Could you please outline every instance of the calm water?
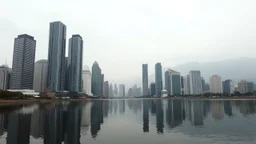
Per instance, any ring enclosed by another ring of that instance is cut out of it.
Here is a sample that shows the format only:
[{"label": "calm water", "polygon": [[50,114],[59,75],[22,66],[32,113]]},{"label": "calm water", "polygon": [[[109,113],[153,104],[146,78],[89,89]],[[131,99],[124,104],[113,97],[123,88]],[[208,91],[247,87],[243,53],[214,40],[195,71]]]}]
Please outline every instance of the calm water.
[{"label": "calm water", "polygon": [[102,100],[75,102],[67,102],[67,101],[44,104],[35,104],[24,106],[0,107],[0,144],[78,144],[82,143],[93,144],[169,144],[171,143],[176,144],[256,144],[256,101],[247,101],[243,100],[235,101],[226,101],[216,100],[212,101],[194,100],[167,100],[137,99],[135,100]]}]

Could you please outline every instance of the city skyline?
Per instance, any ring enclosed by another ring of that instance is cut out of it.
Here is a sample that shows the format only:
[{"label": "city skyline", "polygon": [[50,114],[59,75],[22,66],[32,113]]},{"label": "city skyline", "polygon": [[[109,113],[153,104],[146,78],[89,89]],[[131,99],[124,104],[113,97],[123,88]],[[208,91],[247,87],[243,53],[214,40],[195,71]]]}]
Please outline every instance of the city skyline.
[{"label": "city skyline", "polygon": [[[144,0],[140,3],[130,0],[126,6],[116,0],[112,1],[114,5],[103,1],[104,7],[95,2],[90,2],[77,0],[73,3],[65,1],[56,0],[51,6],[46,5],[47,2],[18,2],[15,6],[10,2],[3,3],[2,13],[0,16],[0,27],[2,34],[0,37],[3,41],[0,45],[1,52],[0,63],[4,64],[6,60],[10,67],[12,64],[12,43],[15,36],[21,33],[27,33],[35,37],[37,41],[36,61],[42,59],[47,59],[48,38],[49,34],[49,22],[56,21],[61,21],[68,27],[67,34],[68,39],[74,33],[79,33],[84,38],[86,51],[84,55],[83,63],[90,66],[96,60],[101,64],[101,68],[104,70],[105,78],[116,83],[131,83],[130,79],[135,78],[141,75],[140,68],[140,64],[146,63],[150,66],[155,64],[159,60],[163,66],[171,67],[189,62],[212,62],[243,57],[256,58],[253,54],[256,44],[254,41],[255,34],[254,15],[256,15],[253,5],[256,1],[250,0],[245,2],[237,1],[233,3],[225,2],[219,0],[215,1],[216,5],[211,5],[212,1],[207,0],[199,5],[197,0],[193,2],[186,0],[183,2],[177,1],[164,3],[153,0],[152,3]],[[76,6],[81,10],[75,18],[70,12],[72,10],[76,10]],[[134,71],[126,71],[126,67],[133,67]],[[16,16],[14,11],[22,11],[19,16]],[[148,68],[149,74],[153,73],[154,68]],[[186,6],[182,7],[183,3],[188,3],[191,7]],[[134,9],[140,13],[129,12],[131,9]],[[118,71],[112,69],[113,64]],[[62,11],[56,14],[56,10]],[[190,55],[184,55],[187,51]],[[61,2],[62,7],[58,7]],[[19,8],[19,4],[24,5]],[[219,13],[214,13],[216,9]],[[128,77],[123,77],[122,73]],[[119,61],[113,60],[114,59],[119,59]],[[119,10],[119,13],[114,12]],[[181,21],[180,17],[184,18]],[[97,52],[102,51],[102,53]]]}]

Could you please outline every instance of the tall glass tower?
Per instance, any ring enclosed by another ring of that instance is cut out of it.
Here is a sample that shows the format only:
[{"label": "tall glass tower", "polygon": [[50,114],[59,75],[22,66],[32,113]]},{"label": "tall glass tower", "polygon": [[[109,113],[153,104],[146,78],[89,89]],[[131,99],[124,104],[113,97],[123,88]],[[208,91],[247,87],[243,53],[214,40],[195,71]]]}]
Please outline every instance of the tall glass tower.
[{"label": "tall glass tower", "polygon": [[102,77],[101,70],[97,62],[95,61],[92,67],[92,92],[94,96],[101,96],[102,92],[101,87],[102,89]]},{"label": "tall glass tower", "polygon": [[82,92],[82,71],[83,53],[83,41],[81,36],[79,35],[72,35],[72,38],[69,39],[69,44],[68,61],[68,70],[69,76],[68,75],[69,82],[68,80],[69,86],[69,91],[76,92]]},{"label": "tall glass tower", "polygon": [[47,77],[48,82],[47,86],[49,90],[54,91],[63,91],[65,86],[65,59],[66,39],[66,27],[62,22],[58,21],[54,22],[50,22],[49,38],[48,57],[48,79]]},{"label": "tall glass tower", "polygon": [[156,90],[155,93],[156,91],[156,96],[160,97],[161,96],[161,92],[163,88],[162,87],[163,84],[162,79],[162,68],[161,63],[156,63],[155,68],[155,86]]},{"label": "tall glass tower", "polygon": [[142,67],[142,82],[143,94],[142,92],[143,96],[147,96],[148,94],[148,65],[147,64],[143,64]]},{"label": "tall glass tower", "polygon": [[11,85],[11,89],[33,89],[34,68],[35,57],[36,41],[32,36],[26,34],[22,34],[17,37],[14,42],[13,62],[12,66]]}]

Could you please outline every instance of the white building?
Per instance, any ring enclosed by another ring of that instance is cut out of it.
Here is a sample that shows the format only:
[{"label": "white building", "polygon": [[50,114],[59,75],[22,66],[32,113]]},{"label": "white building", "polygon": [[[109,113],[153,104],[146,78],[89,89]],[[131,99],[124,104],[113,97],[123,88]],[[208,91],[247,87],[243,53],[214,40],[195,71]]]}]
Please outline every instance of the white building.
[{"label": "white building", "polygon": [[26,89],[9,89],[6,91],[15,92],[20,92],[24,95],[28,95],[36,97],[40,96],[39,95],[39,93],[37,92],[34,91],[36,90]]},{"label": "white building", "polygon": [[213,93],[223,93],[222,88],[222,82],[221,77],[217,75],[214,75],[210,77],[210,92]]},{"label": "white building", "polygon": [[6,64],[6,66],[4,65],[2,66],[0,66],[0,90],[6,90],[9,88],[10,82],[10,78],[11,70]]},{"label": "white building", "polygon": [[40,60],[35,63],[34,72],[33,89],[37,92],[42,92],[46,90],[47,88],[47,79],[48,65],[48,61],[46,60]]},{"label": "white building", "polygon": [[83,92],[87,94],[88,95],[92,95],[91,90],[92,76],[90,70],[91,69],[87,66],[84,66],[83,68],[82,75],[82,79],[83,83],[82,81],[83,85],[82,83],[83,87]]},{"label": "white building", "polygon": [[189,72],[190,78],[190,92],[193,96],[194,95],[202,94],[202,83],[201,72],[199,71],[193,70],[195,71],[191,71]]},{"label": "white building", "polygon": [[185,96],[186,95],[190,95],[191,94],[190,91],[190,80],[189,75],[183,77],[184,91]]},{"label": "white building", "polygon": [[125,97],[125,85],[124,84],[120,84],[119,87],[119,97]]}]

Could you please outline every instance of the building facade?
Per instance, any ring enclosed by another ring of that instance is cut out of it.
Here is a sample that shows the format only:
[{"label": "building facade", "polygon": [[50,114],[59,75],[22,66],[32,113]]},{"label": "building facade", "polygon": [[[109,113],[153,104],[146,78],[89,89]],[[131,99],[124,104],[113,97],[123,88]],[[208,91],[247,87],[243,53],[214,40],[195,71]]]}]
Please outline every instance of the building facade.
[{"label": "building facade", "polygon": [[33,89],[37,92],[42,92],[46,90],[47,86],[47,79],[48,65],[48,61],[46,60],[38,60],[35,64],[34,72],[34,76]]},{"label": "building facade", "polygon": [[64,91],[65,87],[65,67],[66,69],[65,63],[66,43],[66,27],[62,22],[56,21],[58,22],[52,22],[50,23],[49,36],[48,58],[48,72],[47,85],[47,89],[51,91]]},{"label": "building facade", "polygon": [[223,92],[225,94],[232,94],[234,91],[235,87],[234,86],[234,82],[233,84],[232,80],[228,79],[229,80],[226,80],[222,82]]},{"label": "building facade", "polygon": [[189,74],[190,78],[189,76],[190,80],[189,79],[190,83],[190,93],[193,95],[197,95],[202,94],[202,85],[201,72],[199,71],[190,71]]},{"label": "building facade", "polygon": [[181,94],[181,77],[179,72],[178,72],[170,69],[166,71],[165,74],[165,88],[167,92],[167,95],[172,96],[170,95],[175,96],[180,96]]},{"label": "building facade", "polygon": [[13,61],[12,68],[11,85],[10,89],[33,89],[34,67],[35,57],[36,44],[36,40],[33,39],[35,38],[31,36],[26,34],[22,34],[15,38],[14,44]]},{"label": "building facade", "polygon": [[109,85],[108,81],[105,81],[103,87],[103,94],[105,97],[109,97]]},{"label": "building facade", "polygon": [[155,93],[156,88],[155,87],[155,83],[151,83],[150,86],[150,94],[151,96],[155,96],[156,92]]},{"label": "building facade", "polygon": [[100,96],[102,95],[101,91],[102,83],[102,78],[101,69],[96,61],[95,61],[92,67],[92,94],[95,96]]},{"label": "building facade", "polygon": [[245,80],[241,80],[238,84],[238,91],[242,94],[246,93],[247,91],[247,81]]},{"label": "building facade", "polygon": [[219,94],[223,92],[222,87],[222,82],[221,77],[217,75],[212,75],[214,76],[211,76],[209,80],[210,82],[210,92],[213,93],[218,93]]},{"label": "building facade", "polygon": [[183,81],[184,85],[184,94],[186,95],[190,95],[191,94],[190,91],[190,76],[188,75],[186,76],[184,76],[183,79],[184,83]]},{"label": "building facade", "polygon": [[158,97],[162,96],[161,95],[162,89],[163,89],[162,74],[162,68],[161,63],[156,63],[155,68],[155,82],[156,92],[155,90],[156,94],[154,94]]},{"label": "building facade", "polygon": [[92,76],[90,70],[88,66],[84,66],[82,74],[82,78],[83,92],[86,93],[86,94],[91,96],[92,94],[91,90],[92,88],[91,89],[92,81]]},{"label": "building facade", "polygon": [[124,84],[120,84],[119,87],[119,97],[125,97],[125,85]]},{"label": "building facade", "polygon": [[82,76],[83,50],[83,40],[81,36],[79,35],[72,35],[72,38],[69,39],[69,44],[68,61],[68,75],[69,81],[68,79],[69,87],[69,91],[76,92],[82,92]]},{"label": "building facade", "polygon": [[143,64],[142,67],[142,81],[143,95],[146,96],[148,95],[148,65],[147,64]]},{"label": "building facade", "polygon": [[247,82],[246,87],[246,92],[250,92],[250,93],[254,92],[254,83],[252,82]]},{"label": "building facade", "polygon": [[10,84],[11,70],[8,66],[2,65],[4,66],[0,66],[0,90],[6,90],[10,88]]}]

